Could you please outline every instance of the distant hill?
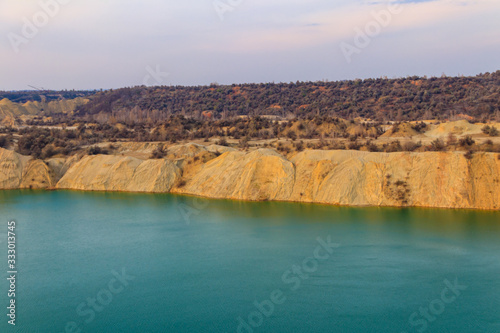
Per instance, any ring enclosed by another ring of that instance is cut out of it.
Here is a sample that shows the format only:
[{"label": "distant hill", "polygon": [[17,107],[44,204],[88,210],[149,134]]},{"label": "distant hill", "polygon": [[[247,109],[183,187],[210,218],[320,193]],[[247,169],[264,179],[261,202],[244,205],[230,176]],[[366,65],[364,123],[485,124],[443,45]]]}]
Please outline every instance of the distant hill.
[{"label": "distant hill", "polygon": [[23,91],[0,91],[0,100],[4,99],[8,99],[12,102],[17,103],[21,103],[23,104],[30,101],[47,102],[58,100],[69,99],[74,99],[80,97],[85,97],[93,95],[96,91],[83,91],[67,90],[61,91],[43,90],[27,90]]},{"label": "distant hill", "polygon": [[359,117],[382,121],[409,121],[427,119],[463,119],[484,121],[490,119],[500,120],[500,71],[470,77],[445,77],[435,78],[411,77],[395,79],[372,79],[330,82],[311,82],[220,85],[186,87],[182,86],[136,87],[99,92],[90,97],[90,102],[77,108],[77,115],[107,116],[112,115],[121,119],[130,119],[135,121],[165,119],[172,115],[182,115],[199,119],[207,118],[222,119],[238,116],[272,115],[282,117],[291,117],[306,118],[316,116],[330,116],[351,119]]},{"label": "distant hill", "polygon": [[90,100],[80,97],[73,99],[66,99],[40,102],[38,101],[30,101],[23,103],[15,103],[6,98],[0,100],[0,123],[4,125],[9,125],[11,126],[15,124],[15,119],[24,116],[50,116],[60,114],[72,114],[76,108],[85,104]]}]

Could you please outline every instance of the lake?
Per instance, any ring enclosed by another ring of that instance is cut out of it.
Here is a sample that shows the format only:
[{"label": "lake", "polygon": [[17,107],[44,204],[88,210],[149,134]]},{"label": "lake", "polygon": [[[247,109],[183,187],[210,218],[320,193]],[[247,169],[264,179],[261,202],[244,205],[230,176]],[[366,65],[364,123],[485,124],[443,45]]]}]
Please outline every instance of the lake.
[{"label": "lake", "polygon": [[[2,308],[0,332],[316,332],[454,332],[500,332],[500,212],[425,209],[353,208],[270,202],[251,203],[223,200],[208,200],[176,195],[29,191],[0,191],[1,300]],[[17,272],[16,289],[16,327],[8,325],[7,222],[16,221]]]}]

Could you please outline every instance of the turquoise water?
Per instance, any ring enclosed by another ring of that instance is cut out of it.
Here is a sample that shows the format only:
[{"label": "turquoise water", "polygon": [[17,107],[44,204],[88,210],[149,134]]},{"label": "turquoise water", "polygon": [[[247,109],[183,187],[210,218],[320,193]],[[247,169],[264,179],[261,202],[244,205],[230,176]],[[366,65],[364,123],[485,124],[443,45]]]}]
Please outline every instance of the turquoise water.
[{"label": "turquoise water", "polygon": [[[183,196],[64,192],[0,191],[0,249],[2,261],[0,275],[0,299],[2,306],[0,332],[352,332],[500,332],[500,213],[456,210],[351,208],[269,202],[257,203],[205,200]],[[7,324],[7,223],[16,220],[18,277],[16,283],[16,327]]]}]

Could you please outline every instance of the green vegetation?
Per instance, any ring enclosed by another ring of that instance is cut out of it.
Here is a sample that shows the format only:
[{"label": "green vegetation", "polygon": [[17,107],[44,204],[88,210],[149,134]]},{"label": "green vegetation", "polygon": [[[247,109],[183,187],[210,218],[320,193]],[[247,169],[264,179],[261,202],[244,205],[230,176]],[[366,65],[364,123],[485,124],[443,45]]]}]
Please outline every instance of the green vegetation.
[{"label": "green vegetation", "polygon": [[499,136],[500,132],[494,127],[491,127],[487,125],[483,127],[482,130],[483,133],[492,137],[494,137]]},{"label": "green vegetation", "polygon": [[7,148],[12,142],[12,135],[0,135],[0,148]]},{"label": "green vegetation", "polygon": [[213,142],[219,145],[236,147],[245,150],[256,146],[273,148],[285,154],[306,149],[351,150],[361,150],[373,152],[398,152],[402,151],[413,152],[436,151],[469,151],[500,152],[500,145],[490,140],[479,143],[468,135],[459,139],[453,134],[424,143],[414,140],[410,137],[381,137],[386,131],[395,133],[397,128],[408,127],[407,125],[396,123],[391,127],[377,122],[350,121],[329,117],[314,117],[308,120],[273,121],[262,117],[204,121],[175,116],[153,127],[149,127],[144,124],[136,124],[130,127],[120,124],[80,124],[72,129],[56,128],[28,127],[12,133],[0,136],[0,147],[13,143],[19,153],[40,158],[48,158],[58,154],[68,155],[84,149],[89,154],[105,154],[113,151],[116,147],[101,148],[95,144],[109,142],[164,142],[165,146],[152,152],[151,158],[163,158],[167,153],[166,145],[178,142],[196,141]]}]

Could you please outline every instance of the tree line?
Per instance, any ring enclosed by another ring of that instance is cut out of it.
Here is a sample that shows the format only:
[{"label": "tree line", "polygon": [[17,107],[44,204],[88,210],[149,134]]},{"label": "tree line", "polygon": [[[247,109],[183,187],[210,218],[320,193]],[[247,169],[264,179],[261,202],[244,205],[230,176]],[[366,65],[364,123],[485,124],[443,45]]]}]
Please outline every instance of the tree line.
[{"label": "tree line", "polygon": [[134,87],[98,92],[90,97],[91,101],[77,109],[76,114],[90,121],[133,123],[137,122],[154,124],[165,120],[174,115],[181,115],[199,120],[228,119],[240,116],[274,116],[282,119],[299,118],[308,118],[320,116],[339,117],[347,119],[363,118],[378,121],[409,121],[434,119],[443,120],[465,117],[472,121],[500,120],[500,71],[469,77],[422,77],[416,76],[394,79],[373,79],[327,82],[321,81],[315,82],[274,83],[196,86],[190,87],[184,86]]}]

